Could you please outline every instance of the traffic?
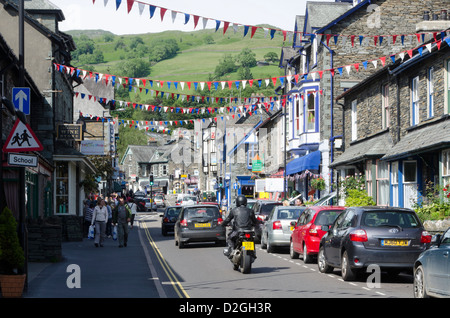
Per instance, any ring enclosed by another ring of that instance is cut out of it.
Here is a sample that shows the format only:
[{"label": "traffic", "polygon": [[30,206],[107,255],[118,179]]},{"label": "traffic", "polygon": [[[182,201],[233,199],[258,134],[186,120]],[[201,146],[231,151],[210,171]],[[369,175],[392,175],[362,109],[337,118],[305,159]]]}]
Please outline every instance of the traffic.
[{"label": "traffic", "polygon": [[180,249],[190,245],[195,248],[202,248],[201,242],[224,246],[223,254],[232,264],[232,269],[251,275],[253,262],[260,262],[256,251],[265,251],[269,254],[274,253],[288,253],[291,260],[300,259],[306,264],[316,264],[318,272],[324,274],[339,273],[343,281],[353,282],[364,281],[368,276],[369,270],[375,269],[390,277],[398,275],[411,275],[413,296],[417,298],[430,297],[450,297],[450,264],[448,258],[450,250],[450,229],[440,235],[432,235],[426,231],[414,211],[408,209],[387,207],[358,207],[320,206],[316,205],[304,206],[284,205],[279,202],[264,200],[250,200],[237,198],[235,204],[227,211],[221,211],[221,206],[215,202],[204,202],[200,199],[189,198],[188,202],[182,199],[190,196],[180,195],[173,205],[166,201],[164,210],[158,209],[161,217],[161,231],[164,236],[173,234],[175,246]]}]

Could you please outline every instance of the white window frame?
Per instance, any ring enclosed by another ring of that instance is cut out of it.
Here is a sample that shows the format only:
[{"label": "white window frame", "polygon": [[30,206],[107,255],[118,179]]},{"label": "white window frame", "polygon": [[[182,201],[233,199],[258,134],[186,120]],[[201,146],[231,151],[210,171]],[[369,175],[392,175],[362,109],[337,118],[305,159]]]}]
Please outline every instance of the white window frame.
[{"label": "white window frame", "polygon": [[382,129],[386,129],[386,128],[390,127],[390,123],[389,94],[389,86],[390,85],[386,84],[382,86]]},{"label": "white window frame", "polygon": [[419,76],[417,76],[412,79],[411,86],[411,122],[410,120],[411,126],[416,126],[419,122],[419,99],[420,101],[419,94]]},{"label": "white window frame", "polygon": [[391,162],[390,167],[390,183],[392,187],[392,193],[391,191],[392,199],[392,206],[397,207],[399,207],[399,163],[400,162],[396,161],[395,162]]},{"label": "white window frame", "polygon": [[351,103],[351,140],[353,141],[357,139],[357,100],[353,100]]},{"label": "white window frame", "polygon": [[377,160],[376,165],[376,170],[377,192],[377,205],[382,206],[389,206],[389,166],[388,162]]},{"label": "white window frame", "polygon": [[[304,131],[307,132],[316,132],[317,122],[318,118],[316,100],[316,95],[315,91],[312,90],[308,91],[309,90],[305,91],[305,105],[304,103],[305,110],[304,108],[305,118]],[[311,112],[314,115],[313,128],[309,128],[309,116]],[[312,99],[313,103],[313,110],[309,110],[309,104],[310,98]]]},{"label": "white window frame", "polygon": [[430,67],[427,72],[427,91],[428,99],[427,97],[428,107],[428,113],[427,111],[428,118],[434,117],[434,71],[434,67]]},{"label": "white window frame", "polygon": [[450,149],[447,149],[442,151],[442,180],[443,184],[442,184],[444,187],[450,184]]}]

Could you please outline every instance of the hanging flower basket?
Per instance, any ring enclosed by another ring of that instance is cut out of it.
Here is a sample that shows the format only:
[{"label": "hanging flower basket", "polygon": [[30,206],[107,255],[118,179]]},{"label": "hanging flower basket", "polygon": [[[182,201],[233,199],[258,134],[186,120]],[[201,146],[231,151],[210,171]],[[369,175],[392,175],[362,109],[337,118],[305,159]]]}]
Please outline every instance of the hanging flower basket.
[{"label": "hanging flower basket", "polygon": [[317,177],[319,178],[313,179],[311,181],[311,187],[312,189],[321,191],[325,189],[325,180],[321,177]]}]

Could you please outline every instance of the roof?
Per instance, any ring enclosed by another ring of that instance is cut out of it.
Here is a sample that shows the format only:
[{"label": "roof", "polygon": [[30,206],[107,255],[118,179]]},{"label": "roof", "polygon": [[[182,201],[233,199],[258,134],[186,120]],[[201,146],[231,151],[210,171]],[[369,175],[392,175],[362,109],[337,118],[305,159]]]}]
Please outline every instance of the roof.
[{"label": "roof", "polygon": [[424,125],[413,130],[410,130],[408,134],[404,137],[381,158],[384,160],[395,160],[400,158],[434,150],[450,146],[450,115],[444,115],[441,119],[433,123]]},{"label": "roof", "polygon": [[380,158],[386,154],[393,146],[393,142],[388,130],[383,132],[383,133],[374,135],[370,137],[360,141],[354,143],[349,147],[345,151],[345,152],[335,159],[330,166],[332,168],[348,164],[352,164],[361,161],[372,158]]},{"label": "roof", "polygon": [[[304,29],[306,33],[312,33],[318,30],[323,30],[329,28],[325,26],[331,25],[333,21],[339,21],[348,15],[348,12],[353,10],[361,5],[352,8],[352,4],[345,2],[317,2],[311,1],[307,2],[306,9],[306,17],[305,21],[306,25],[305,29]],[[367,2],[368,0],[364,1]]]}]

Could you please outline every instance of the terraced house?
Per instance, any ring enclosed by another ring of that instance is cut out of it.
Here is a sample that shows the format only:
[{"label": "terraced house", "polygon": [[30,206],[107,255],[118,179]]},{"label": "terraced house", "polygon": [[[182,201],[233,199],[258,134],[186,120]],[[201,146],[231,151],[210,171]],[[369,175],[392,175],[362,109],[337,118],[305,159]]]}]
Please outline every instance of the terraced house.
[{"label": "terraced house", "polygon": [[445,185],[450,183],[450,102],[449,96],[450,72],[450,39],[447,31],[414,50],[402,58],[397,59],[392,65],[386,67],[339,96],[336,100],[344,106],[343,131],[345,150],[331,165],[345,175],[351,168],[366,175],[368,193],[376,200],[378,205],[387,205],[411,208],[416,203],[420,203],[425,193],[427,185],[430,181],[435,185]]},{"label": "terraced house", "polygon": [[[350,120],[340,104],[335,101],[337,97],[378,71],[384,66],[391,65],[400,52],[406,52],[433,38],[432,32],[425,30],[417,31],[415,26],[423,22],[424,9],[438,14],[447,5],[446,1],[425,1],[414,0],[406,2],[393,0],[366,1],[353,1],[307,2],[305,14],[297,16],[295,34],[292,47],[283,48],[281,65],[289,79],[284,87],[285,93],[290,95],[287,120],[289,157],[286,170],[291,180],[295,180],[291,187],[306,196],[310,189],[309,183],[313,175],[321,175],[326,181],[325,191],[315,193],[316,198],[321,196],[332,190],[337,178],[334,162],[341,154],[346,144],[343,137],[344,124]],[[340,170],[343,176],[354,173],[354,168]],[[321,152],[318,160],[317,151]],[[420,31],[420,37],[415,36]],[[363,119],[359,118],[361,125]]]}]

